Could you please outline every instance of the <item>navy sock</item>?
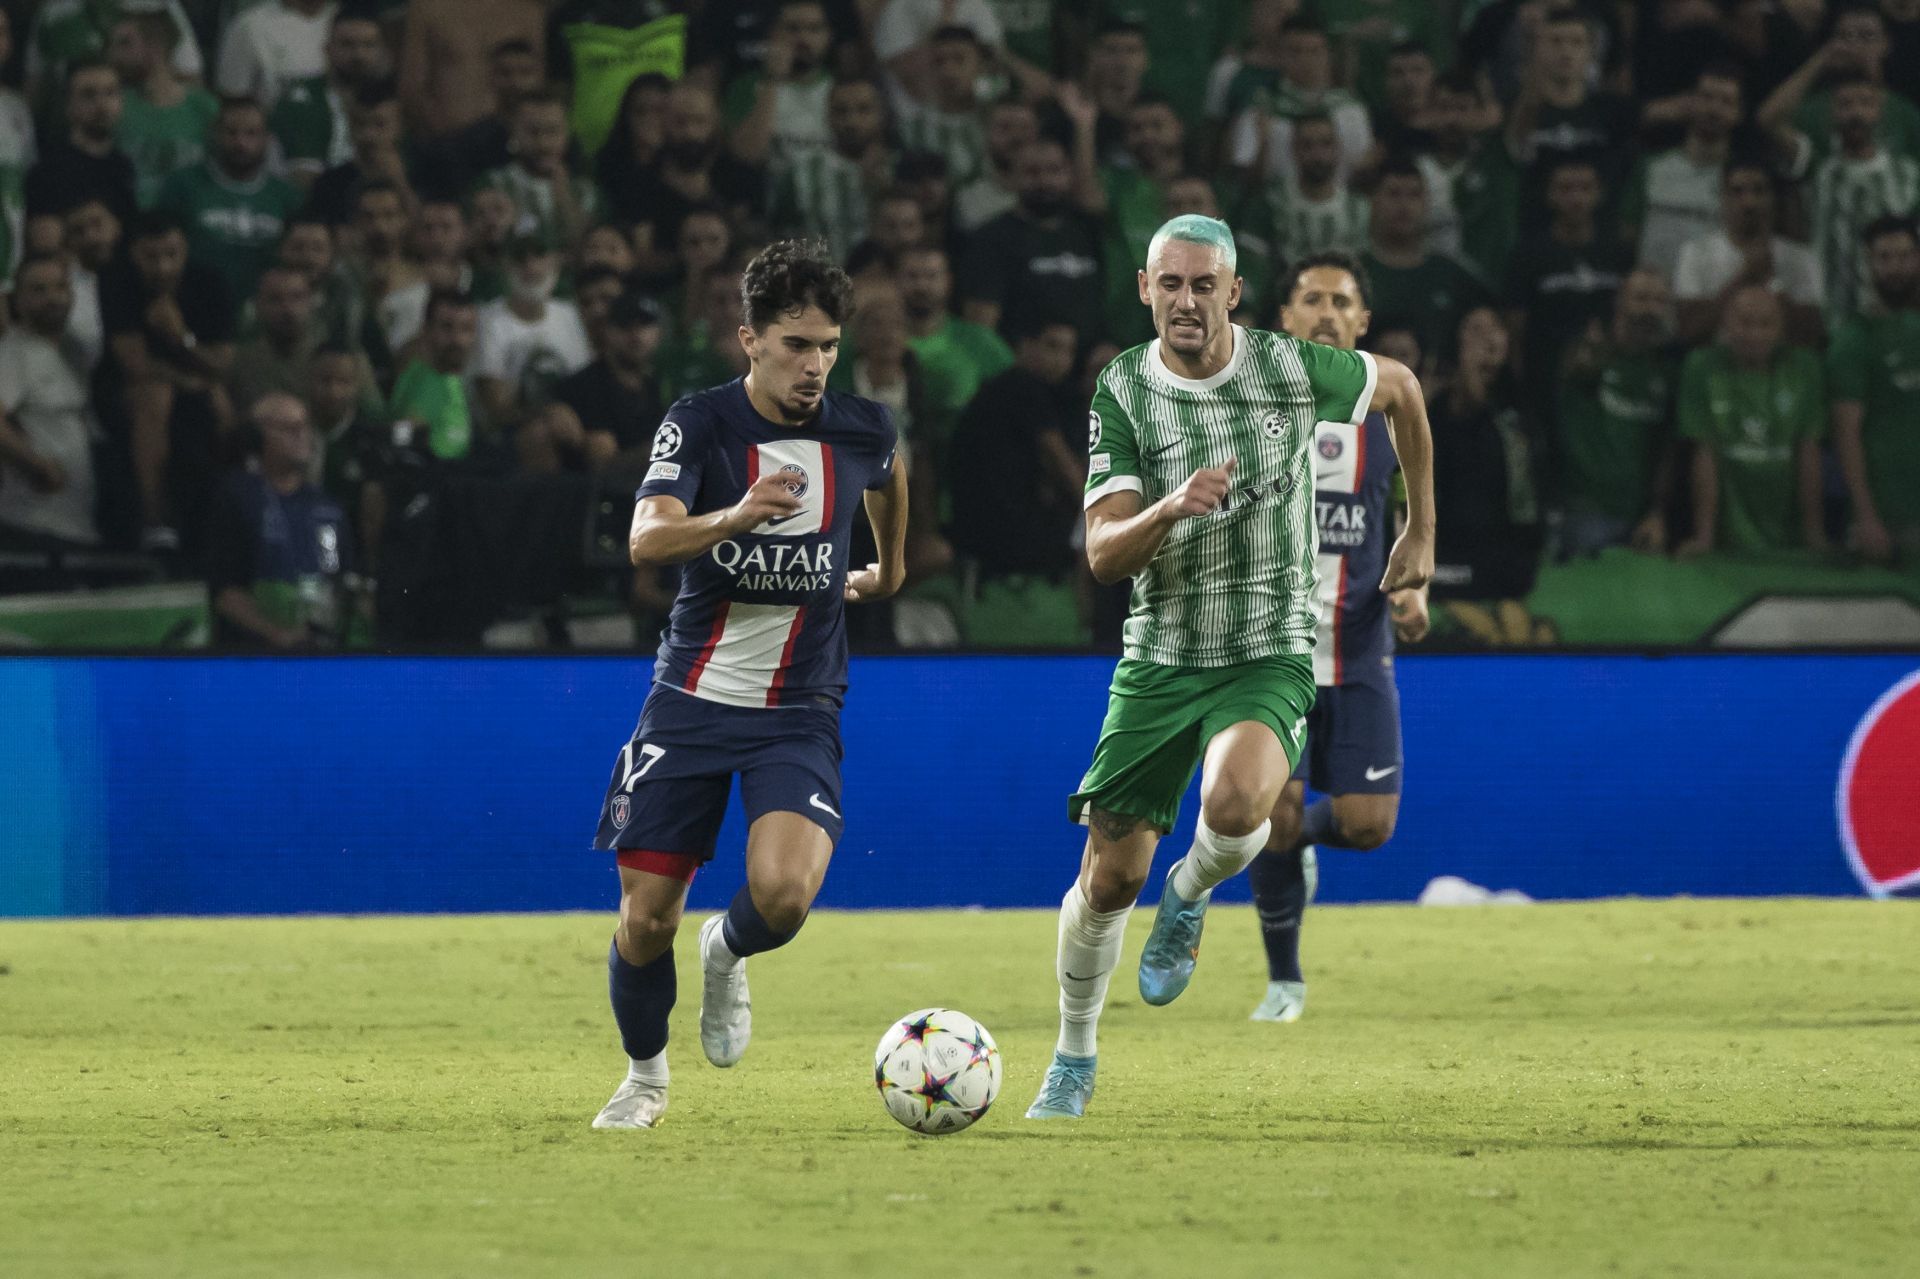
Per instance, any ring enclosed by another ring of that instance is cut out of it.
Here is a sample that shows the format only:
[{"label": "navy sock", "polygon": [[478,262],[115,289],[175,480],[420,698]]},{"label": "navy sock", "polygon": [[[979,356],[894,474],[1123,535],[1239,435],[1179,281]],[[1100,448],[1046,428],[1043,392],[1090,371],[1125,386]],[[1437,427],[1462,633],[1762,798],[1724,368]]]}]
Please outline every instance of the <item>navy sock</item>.
[{"label": "navy sock", "polygon": [[723,940],[732,953],[743,958],[784,946],[798,934],[798,928],[785,932],[775,931],[761,915],[754,903],[749,888],[743,884],[732,900],[724,919],[722,928]]},{"label": "navy sock", "polygon": [[1300,834],[1295,844],[1296,849],[1311,845],[1333,844],[1336,830],[1331,800],[1325,796],[1304,808]]},{"label": "navy sock", "polygon": [[646,965],[632,965],[621,955],[617,943],[611,947],[608,964],[610,1000],[624,1049],[629,1057],[636,1060],[646,1060],[659,1054],[667,1044],[669,1015],[676,1001],[677,987],[673,951],[671,945]]},{"label": "navy sock", "polygon": [[1300,935],[1307,894],[1302,853],[1298,848],[1285,851],[1266,851],[1257,856],[1248,871],[1271,981],[1302,981],[1299,954]]}]

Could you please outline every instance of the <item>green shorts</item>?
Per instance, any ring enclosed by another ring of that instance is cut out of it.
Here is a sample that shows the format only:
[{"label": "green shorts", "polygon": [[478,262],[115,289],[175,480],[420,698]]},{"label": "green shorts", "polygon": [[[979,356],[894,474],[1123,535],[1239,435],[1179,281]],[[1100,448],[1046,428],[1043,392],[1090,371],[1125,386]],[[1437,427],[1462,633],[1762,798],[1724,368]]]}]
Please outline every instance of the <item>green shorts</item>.
[{"label": "green shorts", "polygon": [[1069,804],[1069,819],[1085,825],[1090,806],[1147,821],[1163,831],[1172,829],[1182,800],[1213,736],[1236,723],[1250,721],[1266,724],[1282,742],[1290,772],[1304,748],[1305,718],[1313,706],[1316,691],[1310,654],[1277,656],[1218,668],[1173,667],[1124,658],[1118,665],[1110,689],[1109,707],[1091,766]]}]

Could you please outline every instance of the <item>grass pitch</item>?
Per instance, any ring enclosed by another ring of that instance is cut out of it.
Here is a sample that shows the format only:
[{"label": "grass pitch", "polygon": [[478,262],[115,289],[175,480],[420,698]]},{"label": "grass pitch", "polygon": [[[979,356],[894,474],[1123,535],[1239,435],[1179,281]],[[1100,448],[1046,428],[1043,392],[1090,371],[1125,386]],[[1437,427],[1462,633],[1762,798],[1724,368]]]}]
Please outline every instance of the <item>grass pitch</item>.
[{"label": "grass pitch", "polygon": [[[1920,941],[1911,903],[1696,901],[1460,910],[1318,909],[1309,917],[1309,1016],[1290,1028],[1247,1023],[1264,983],[1249,910],[1217,910],[1195,986],[1166,1010],[1141,1005],[1131,979],[1149,913],[1139,911],[1103,1028],[1099,1093],[1080,1125],[1023,1121],[1052,1044],[1054,918],[1041,913],[817,914],[793,950],[752,961],[756,1039],[744,1063],[722,1073],[700,1059],[693,927],[682,930],[672,1110],[660,1131],[599,1133],[586,1126],[623,1071],[602,990],[609,919],[584,915],[0,924],[0,1271],[9,1276],[859,1275],[913,1271],[983,1275],[1815,1275],[1920,1273]],[[871,1088],[871,1047],[896,1015],[935,1002],[972,1012],[998,1036],[1008,1067],[1001,1102],[973,1131],[936,1141],[896,1128]]]}]

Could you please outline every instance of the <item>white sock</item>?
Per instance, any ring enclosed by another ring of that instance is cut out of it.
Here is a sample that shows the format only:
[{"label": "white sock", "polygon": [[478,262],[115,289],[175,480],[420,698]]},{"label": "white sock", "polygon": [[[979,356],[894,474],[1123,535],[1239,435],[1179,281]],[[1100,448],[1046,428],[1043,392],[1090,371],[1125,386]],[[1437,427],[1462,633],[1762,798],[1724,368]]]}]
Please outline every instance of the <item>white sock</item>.
[{"label": "white sock", "polygon": [[1197,823],[1193,845],[1172,877],[1171,886],[1180,898],[1191,901],[1209,893],[1217,885],[1246,869],[1266,844],[1271,828],[1270,822],[1264,822],[1252,833],[1238,837],[1222,836],[1208,827],[1203,814]]},{"label": "white sock", "polygon": [[1102,1010],[1111,975],[1120,960],[1126,924],[1132,905],[1110,912],[1096,912],[1077,879],[1062,900],[1056,970],[1061,990],[1059,1001],[1061,1024],[1057,1046],[1060,1053],[1082,1057],[1095,1055],[1097,1021]]},{"label": "white sock", "polygon": [[725,942],[726,930],[724,926],[712,928],[704,948],[703,961],[705,965],[720,968],[730,968],[742,962],[742,957],[735,954]]},{"label": "white sock", "polygon": [[669,1082],[669,1070],[667,1061],[666,1050],[663,1050],[649,1059],[639,1059],[629,1058],[627,1081],[665,1088]]}]

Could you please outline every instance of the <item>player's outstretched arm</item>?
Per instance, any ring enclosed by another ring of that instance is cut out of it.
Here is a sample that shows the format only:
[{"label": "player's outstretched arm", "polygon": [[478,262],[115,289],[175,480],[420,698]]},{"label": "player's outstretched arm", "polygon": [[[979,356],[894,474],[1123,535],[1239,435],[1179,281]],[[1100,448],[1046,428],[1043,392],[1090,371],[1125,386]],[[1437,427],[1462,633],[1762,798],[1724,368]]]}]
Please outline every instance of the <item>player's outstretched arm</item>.
[{"label": "player's outstretched arm", "polygon": [[637,503],[629,539],[630,560],[636,566],[677,564],[692,559],[728,539],[758,527],[770,519],[799,513],[803,506],[778,475],[768,475],[757,481],[736,505],[696,517],[689,514],[684,503],[674,496],[648,496]]},{"label": "player's outstretched arm", "polygon": [[1385,593],[1423,587],[1432,579],[1435,562],[1435,516],[1431,432],[1422,390],[1415,374],[1403,364],[1387,357],[1375,357],[1378,377],[1372,406],[1386,415],[1396,453],[1404,475],[1407,498],[1406,523],[1391,552],[1379,590]]},{"label": "player's outstretched arm", "polygon": [[1087,554],[1092,575],[1102,584],[1111,584],[1136,575],[1147,566],[1174,525],[1183,519],[1207,515],[1220,508],[1228,492],[1238,459],[1229,458],[1222,466],[1198,469],[1183,486],[1152,505],[1143,508],[1141,495],[1128,489],[1113,493],[1097,502],[1086,512]]},{"label": "player's outstretched arm", "polygon": [[874,532],[879,560],[858,571],[849,572],[843,595],[848,602],[865,602],[890,597],[903,586],[906,578],[905,547],[909,508],[907,465],[904,459],[896,457],[888,482],[882,489],[869,491],[865,497],[865,509]]}]

